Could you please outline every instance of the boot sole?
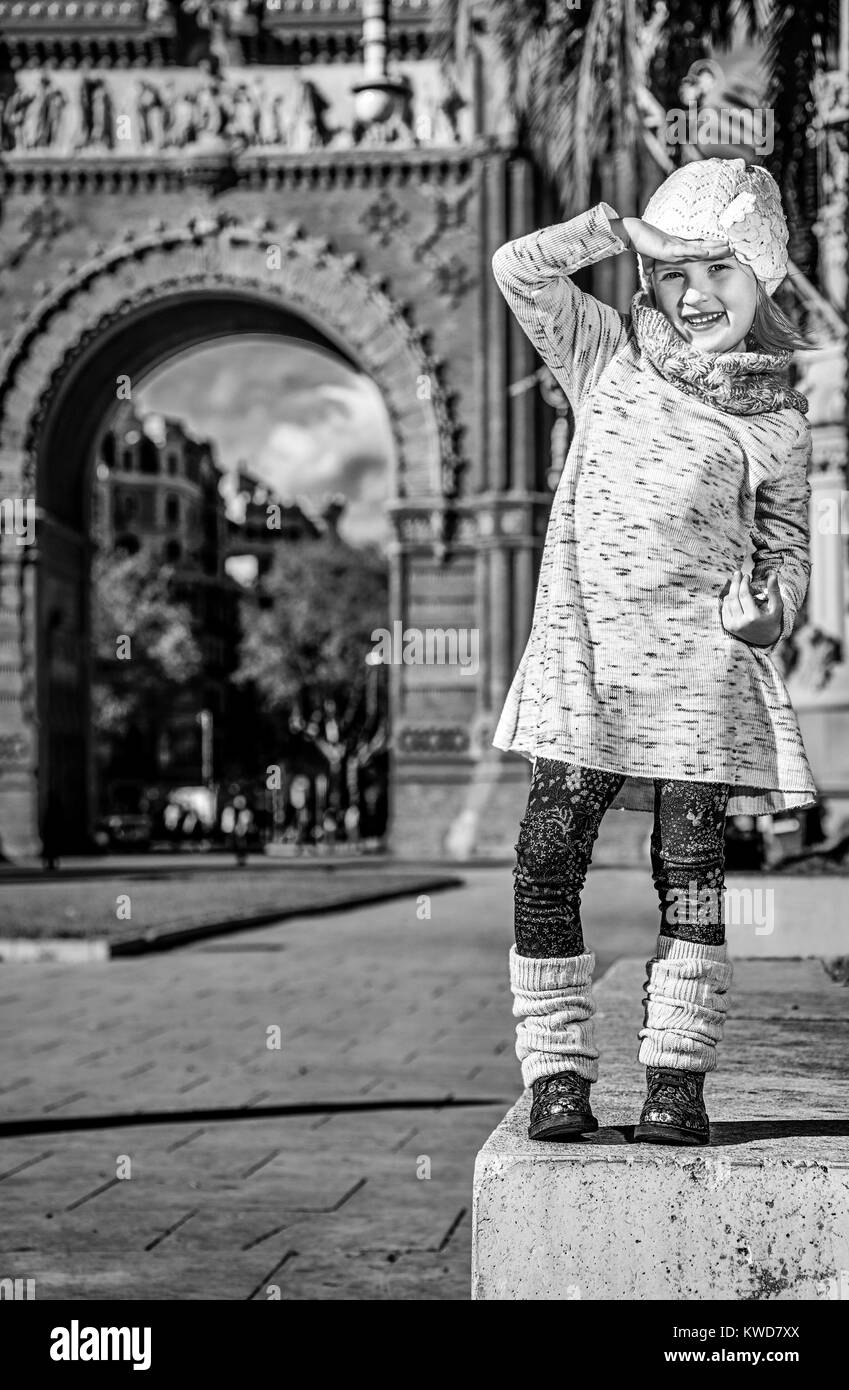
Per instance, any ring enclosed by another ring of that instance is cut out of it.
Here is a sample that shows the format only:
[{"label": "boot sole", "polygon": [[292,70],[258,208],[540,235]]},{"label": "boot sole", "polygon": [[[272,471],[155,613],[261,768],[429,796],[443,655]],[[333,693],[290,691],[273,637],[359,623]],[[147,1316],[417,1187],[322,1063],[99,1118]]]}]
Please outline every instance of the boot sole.
[{"label": "boot sole", "polygon": [[640,1142],[664,1143],[691,1146],[708,1144],[710,1138],[709,1131],[693,1131],[674,1126],[655,1123],[646,1123],[635,1126],[633,1140]]},{"label": "boot sole", "polygon": [[598,1129],[598,1121],[593,1115],[576,1115],[568,1118],[554,1118],[529,1127],[528,1132],[529,1139],[545,1139],[551,1141],[567,1141],[579,1138],[586,1133],[595,1133]]}]

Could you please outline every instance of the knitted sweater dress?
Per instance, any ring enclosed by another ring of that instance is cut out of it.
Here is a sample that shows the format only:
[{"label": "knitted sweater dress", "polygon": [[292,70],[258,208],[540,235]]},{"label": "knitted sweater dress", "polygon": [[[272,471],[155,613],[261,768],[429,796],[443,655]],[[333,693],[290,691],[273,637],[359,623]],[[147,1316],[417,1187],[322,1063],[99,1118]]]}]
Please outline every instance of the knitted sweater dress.
[{"label": "knitted sweater dress", "polygon": [[[741,413],[722,407],[723,392],[703,392],[687,367],[687,345],[641,291],[626,316],[578,289],[569,277],[573,271],[626,249],[609,224],[616,211],[603,202],[583,215],[505,244],[493,255],[493,273],[514,314],[565,392],[576,418],[573,440],[555,493],[539,574],[531,633],[491,741],[502,750],[569,761],[626,775],[613,806],[652,811],[656,777],[731,784],[728,814],[768,812],[813,804],[817,793],[794,711],[771,653],[727,632],[721,621],[721,594],[732,574],[752,557],[756,582],[775,569],[784,608],[783,637],[790,633],[810,575],[808,515],[810,440],[803,397],[763,393]],[[776,368],[775,354],[717,354],[709,374],[757,385],[759,372]]]}]

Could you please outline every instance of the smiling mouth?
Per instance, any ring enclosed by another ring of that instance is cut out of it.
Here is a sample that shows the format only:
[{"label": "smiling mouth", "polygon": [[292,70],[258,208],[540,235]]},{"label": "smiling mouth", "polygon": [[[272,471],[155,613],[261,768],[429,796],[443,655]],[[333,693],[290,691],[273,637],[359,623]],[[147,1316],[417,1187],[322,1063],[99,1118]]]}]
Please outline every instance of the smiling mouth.
[{"label": "smiling mouth", "polygon": [[681,315],[682,321],[688,327],[697,331],[708,329],[718,324],[727,317],[724,310],[719,312],[705,313],[685,317]]}]

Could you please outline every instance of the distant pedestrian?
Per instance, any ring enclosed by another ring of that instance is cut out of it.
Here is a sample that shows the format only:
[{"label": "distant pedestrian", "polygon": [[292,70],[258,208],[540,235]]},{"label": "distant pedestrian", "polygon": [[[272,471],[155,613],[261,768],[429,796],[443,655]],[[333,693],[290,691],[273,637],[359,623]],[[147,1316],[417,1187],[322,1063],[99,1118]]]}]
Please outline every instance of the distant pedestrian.
[{"label": "distant pedestrian", "polygon": [[244,795],[240,794],[235,796],[231,804],[224,808],[221,821],[222,829],[228,837],[236,858],[237,865],[242,866],[247,862],[250,835],[254,825],[254,815]]},{"label": "distant pedestrian", "polygon": [[64,815],[60,804],[55,797],[49,797],[42,820],[41,833],[41,854],[43,866],[46,871],[55,871],[58,867],[60,850],[64,827]]},{"label": "distant pedestrian", "polygon": [[360,815],[359,808],[354,804],[350,804],[344,813],[344,824],[346,839],[353,849],[359,852],[360,844]]},{"label": "distant pedestrian", "polygon": [[336,813],[332,808],[328,808],[325,812],[322,821],[322,842],[332,850],[334,849],[337,841],[339,827]]}]

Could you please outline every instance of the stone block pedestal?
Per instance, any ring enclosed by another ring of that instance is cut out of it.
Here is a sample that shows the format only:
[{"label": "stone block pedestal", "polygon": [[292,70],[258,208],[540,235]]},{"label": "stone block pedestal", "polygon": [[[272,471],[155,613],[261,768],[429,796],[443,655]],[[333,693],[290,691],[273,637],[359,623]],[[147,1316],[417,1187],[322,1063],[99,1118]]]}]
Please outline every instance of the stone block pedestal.
[{"label": "stone block pedestal", "polygon": [[736,961],[730,1017],[719,1068],[706,1079],[705,1094],[712,1123],[711,1145],[695,1148],[634,1144],[631,1133],[643,1099],[644,1072],[636,1061],[643,961],[619,961],[597,987],[601,1059],[599,1084],[593,1087],[592,1104],[601,1126],[597,1135],[564,1145],[527,1140],[529,1092],[511,1110],[478,1154],[474,1181],[472,1298],[484,1300],[833,1300],[849,1294],[849,1082],[846,1063],[849,1038],[849,991],[831,981],[819,961]]}]

